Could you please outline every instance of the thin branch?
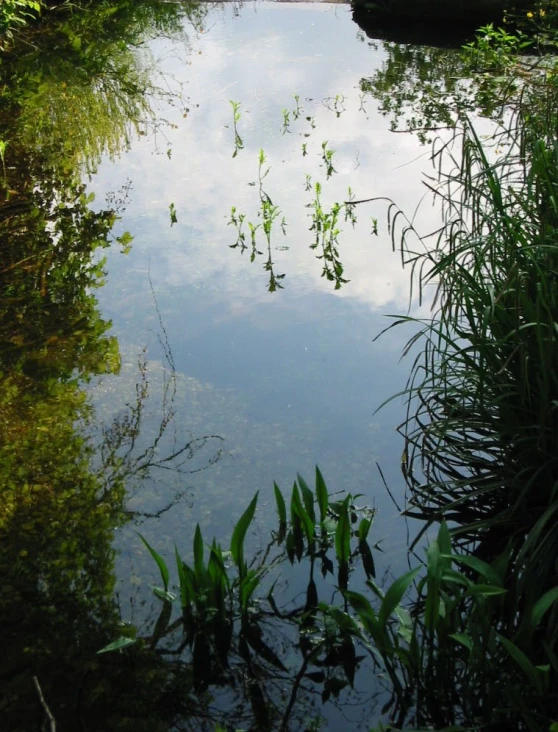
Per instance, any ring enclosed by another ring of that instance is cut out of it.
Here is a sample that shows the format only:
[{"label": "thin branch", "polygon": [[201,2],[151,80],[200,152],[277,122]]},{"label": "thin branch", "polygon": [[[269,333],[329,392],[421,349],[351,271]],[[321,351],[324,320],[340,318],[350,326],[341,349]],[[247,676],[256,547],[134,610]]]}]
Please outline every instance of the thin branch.
[{"label": "thin branch", "polygon": [[33,680],[39,697],[40,702],[48,719],[50,723],[50,732],[56,732],[56,721],[47,703],[46,702],[37,676],[33,676]]}]

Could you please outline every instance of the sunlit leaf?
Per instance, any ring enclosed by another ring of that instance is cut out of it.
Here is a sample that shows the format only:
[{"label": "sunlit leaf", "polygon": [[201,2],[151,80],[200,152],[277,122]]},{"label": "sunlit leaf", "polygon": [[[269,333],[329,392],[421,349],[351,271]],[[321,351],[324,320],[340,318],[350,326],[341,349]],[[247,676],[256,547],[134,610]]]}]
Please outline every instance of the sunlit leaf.
[{"label": "sunlit leaf", "polygon": [[291,501],[291,516],[293,520],[293,528],[296,528],[297,523],[301,525],[307,540],[309,544],[313,541],[315,525],[302,503],[298,487],[295,482],[293,486]]},{"label": "sunlit leaf", "polygon": [[473,650],[473,642],[470,636],[463,633],[454,633],[449,636],[469,650],[471,653]]},{"label": "sunlit leaf", "polygon": [[505,589],[498,587],[493,586],[495,585],[476,584],[469,587],[467,594],[471,596],[494,596],[506,594],[507,591]]},{"label": "sunlit leaf", "polygon": [[159,587],[154,586],[156,587],[152,587],[153,594],[160,599],[166,602],[173,603],[176,599],[176,595],[169,591]]}]

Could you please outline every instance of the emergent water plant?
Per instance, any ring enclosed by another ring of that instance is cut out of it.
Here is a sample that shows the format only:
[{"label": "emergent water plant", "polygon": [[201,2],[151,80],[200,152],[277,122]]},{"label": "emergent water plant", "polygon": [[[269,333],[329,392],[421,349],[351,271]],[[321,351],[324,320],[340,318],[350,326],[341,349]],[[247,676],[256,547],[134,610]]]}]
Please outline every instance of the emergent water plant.
[{"label": "emergent water plant", "polygon": [[[163,585],[153,590],[164,606],[150,636],[141,640],[128,629],[125,635],[102,651],[121,649],[137,641],[164,648],[166,639],[178,635],[177,651],[191,664],[198,693],[227,684],[240,675],[248,682],[251,717],[261,729],[297,730],[296,697],[310,688],[320,687],[323,703],[354,684],[355,674],[366,658],[376,668],[378,683],[385,685],[383,719],[388,712],[394,729],[406,723],[419,727],[432,724],[438,729],[486,729],[486,725],[511,724],[508,729],[521,729],[516,720],[527,720],[526,728],[547,732],[545,709],[556,702],[556,658],[550,653],[547,664],[536,664],[530,645],[558,606],[558,589],[547,591],[523,617],[520,632],[506,637],[501,623],[502,609],[510,600],[505,582],[509,566],[509,554],[500,556],[490,563],[457,550],[445,521],[427,547],[425,560],[384,587],[377,577],[369,536],[374,516],[372,508],[356,506],[359,496],[332,496],[317,467],[314,490],[299,475],[288,502],[276,483],[273,488],[279,524],[267,546],[247,559],[248,531],[254,519],[258,500],[257,493],[233,529],[229,551],[223,551],[215,539],[208,547],[207,563],[200,527],[195,528],[191,563],[185,562],[175,548],[177,586],[171,586],[170,571],[162,556],[143,539],[158,567]],[[285,561],[308,568],[307,589],[299,603],[286,602],[281,586]],[[366,588],[366,594],[349,589],[353,580]],[[276,681],[289,691],[277,697]],[[180,603],[180,616],[173,620],[173,605]]]}]

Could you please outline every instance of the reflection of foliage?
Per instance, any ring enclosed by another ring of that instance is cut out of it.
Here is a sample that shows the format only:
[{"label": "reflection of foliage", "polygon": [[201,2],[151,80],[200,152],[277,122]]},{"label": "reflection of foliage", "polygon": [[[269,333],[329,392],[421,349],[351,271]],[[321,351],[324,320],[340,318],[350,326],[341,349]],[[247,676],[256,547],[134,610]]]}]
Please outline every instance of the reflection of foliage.
[{"label": "reflection of foliage", "polygon": [[0,99],[11,122],[19,115],[18,135],[28,149],[40,147],[43,154],[62,156],[52,162],[73,168],[77,162],[85,162],[89,168],[94,167],[104,152],[114,154],[128,143],[131,130],[142,133],[146,124],[158,125],[151,108],[152,101],[162,94],[180,104],[180,96],[155,85],[149,55],[143,44],[154,34],[184,36],[182,20],[191,17],[195,26],[201,23],[204,10],[186,3],[164,3],[157,0],[142,2],[104,2],[88,5],[87,12],[73,12],[68,3],[46,12],[42,24],[32,24],[22,32],[18,43],[6,53],[1,72],[6,86]]},{"label": "reflection of foliage", "polygon": [[[204,448],[218,444],[224,439],[218,435],[205,435],[201,437],[190,435],[188,439],[180,439],[176,433],[176,419],[175,402],[177,390],[177,376],[170,351],[165,341],[165,358],[167,362],[163,368],[160,398],[158,403],[155,429],[149,432],[147,422],[153,422],[153,416],[148,413],[147,406],[152,393],[147,362],[143,352],[138,361],[138,376],[135,386],[135,399],[107,425],[103,426],[98,441],[96,458],[99,465],[97,469],[104,478],[103,493],[111,493],[114,487],[125,484],[127,497],[131,499],[141,488],[147,479],[159,473],[169,472],[175,475],[183,476],[202,471],[222,458],[223,450],[217,447],[206,460],[194,467],[190,465],[194,459],[205,454]],[[182,498],[187,489],[181,488],[172,501],[154,514],[142,512],[126,512],[128,516],[158,517]]]},{"label": "reflection of foliage", "polygon": [[[151,87],[130,47],[139,46],[157,27],[160,32],[177,32],[187,5],[148,2],[89,3],[84,14],[64,3],[45,13],[43,21],[22,29],[10,46],[3,49],[0,90],[0,131],[2,158],[0,237],[3,245],[0,272],[0,474],[3,493],[0,514],[0,568],[4,587],[0,603],[0,624],[4,631],[2,728],[31,730],[43,709],[32,681],[35,676],[61,729],[80,729],[83,706],[90,729],[142,729],[157,730],[161,719],[172,718],[174,707],[152,709],[150,692],[169,687],[169,671],[157,660],[136,650],[134,685],[126,684],[124,667],[93,660],[95,651],[115,633],[118,619],[114,597],[113,530],[133,515],[126,512],[127,478],[146,479],[151,468],[179,466],[200,446],[196,440],[169,453],[160,442],[173,421],[172,387],[166,388],[158,442],[141,435],[148,389],[146,372],[142,371],[136,399],[107,432],[103,453],[108,461],[101,466],[92,426],[94,415],[81,385],[95,375],[118,373],[120,362],[117,340],[108,334],[110,323],[100,315],[94,292],[104,281],[102,249],[115,244],[128,251],[131,235],[111,235],[121,204],[116,194],[104,210],[94,211],[78,175],[82,162],[92,168],[103,151],[116,152],[126,141],[126,134],[151,112],[142,97]],[[147,689],[143,706],[137,701],[137,685]]]},{"label": "reflection of foliage", "polygon": [[[428,137],[428,132],[440,127],[453,127],[458,115],[477,108],[474,87],[461,55],[455,50],[406,45],[386,41],[384,47],[387,57],[382,66],[372,77],[361,79],[360,85],[363,92],[372,95],[378,100],[380,112],[391,118],[391,126],[395,131],[403,122],[406,129],[420,131],[424,138]],[[491,108],[487,106],[486,113],[493,112]]]},{"label": "reflection of foliage", "polygon": [[452,127],[466,115],[472,113],[499,120],[510,107],[515,108],[531,96],[536,101],[539,81],[553,75],[554,61],[552,57],[538,58],[520,55],[537,49],[537,44],[548,47],[553,45],[556,32],[552,22],[554,4],[542,2],[540,10],[520,17],[508,15],[503,28],[489,24],[479,29],[475,40],[459,50],[408,45],[389,42],[384,44],[387,57],[382,66],[372,77],[361,79],[361,90],[378,99],[380,112],[391,117],[392,129],[404,128],[418,133],[423,141],[432,137],[429,133],[441,127]]},{"label": "reflection of foliage", "polygon": [[[550,664],[554,657],[552,633],[547,634],[548,644],[543,646],[547,665],[535,665],[541,660],[532,644],[545,629],[558,600],[556,587],[542,594],[536,608],[515,606],[514,628],[507,623],[509,596],[505,583],[509,567],[509,555],[493,563],[459,552],[445,521],[427,548],[425,562],[400,576],[384,589],[376,577],[372,550],[368,542],[374,512],[356,508],[351,494],[333,501],[318,469],[314,492],[299,475],[288,504],[278,487],[274,486],[279,524],[270,544],[248,562],[244,543],[256,510],[256,495],[233,530],[228,553],[213,541],[206,561],[202,532],[196,526],[191,563],[185,563],[176,550],[177,584],[175,596],[169,567],[155,549],[145,542],[160,571],[162,586],[153,589],[163,606],[149,636],[133,641],[158,649],[170,658],[169,666],[192,669],[195,692],[202,697],[209,691],[219,702],[207,730],[221,715],[227,722],[264,730],[299,730],[312,709],[314,695],[319,694],[323,703],[338,699],[342,705],[365,658],[371,659],[379,682],[369,697],[378,702],[383,694],[393,724],[442,729],[476,729],[495,724],[507,729],[523,729],[521,720],[529,721],[529,729],[543,732],[557,700]],[[300,599],[287,600],[279,582],[286,576],[285,561],[307,571],[305,591],[298,592]],[[367,584],[366,595],[348,588],[362,580],[356,571],[356,560],[361,560]],[[206,729],[207,709],[196,711],[194,704],[190,711],[195,728]],[[101,650],[108,652],[130,644],[130,632]],[[410,604],[403,601],[414,584],[416,595]],[[180,603],[180,616],[173,620],[173,602]]]},{"label": "reflection of foliage", "polygon": [[[246,536],[256,511],[256,495],[233,529],[229,552],[224,552],[214,540],[206,560],[203,538],[198,525],[193,540],[193,563],[187,564],[176,551],[178,598],[172,592],[169,567],[155,549],[145,542],[158,566],[163,585],[153,590],[164,604],[150,636],[139,641],[169,656],[169,665],[192,668],[195,692],[201,700],[208,691],[227,707],[221,712],[213,711],[209,726],[203,722],[208,710],[191,708],[191,723],[194,729],[211,729],[216,719],[237,725],[252,725],[261,730],[290,730],[306,728],[303,722],[312,716],[319,718],[319,702],[335,701],[343,691],[353,687],[357,669],[368,654],[354,620],[346,614],[347,604],[327,578],[335,576],[341,589],[345,589],[359,557],[368,578],[376,575],[368,538],[374,512],[354,507],[357,497],[347,496],[341,501],[331,500],[320,471],[316,470],[316,489],[312,491],[300,475],[293,488],[289,511],[279,487],[274,487],[280,526],[270,543],[249,562],[246,556]],[[302,601],[283,601],[278,570],[288,560],[310,570]],[[130,633],[107,646],[105,652],[129,645]],[[181,603],[180,617],[173,619],[173,601]]]},{"label": "reflection of foliage", "polygon": [[6,182],[10,196],[0,205],[0,232],[7,245],[3,249],[3,264],[0,276],[2,287],[0,341],[3,345],[2,364],[31,373],[40,367],[42,373],[65,378],[119,368],[115,341],[104,336],[109,324],[100,319],[91,289],[102,283],[102,263],[91,260],[96,250],[110,244],[110,231],[117,215],[112,211],[92,212],[83,188],[67,177],[61,178],[48,171],[40,171],[35,179],[23,166],[16,171],[12,166]]},{"label": "reflection of foliage", "polygon": [[[558,383],[556,378],[558,299],[556,283],[558,232],[556,126],[557,88],[542,59],[525,75],[521,96],[513,98],[515,110],[487,143],[469,123],[451,146],[447,141],[433,155],[440,179],[429,184],[445,213],[443,228],[410,249],[411,226],[402,235],[403,252],[411,259],[420,288],[436,287],[434,317],[422,320],[408,347],[424,346],[413,364],[407,391],[409,410],[401,429],[407,441],[402,461],[411,499],[407,514],[424,522],[422,531],[444,519],[451,522],[455,545],[463,554],[460,561],[469,568],[497,574],[507,599],[490,601],[483,612],[492,619],[487,627],[474,618],[474,632],[458,630],[458,642],[466,648],[470,666],[458,691],[483,700],[482,708],[498,710],[503,726],[515,720],[517,729],[543,729],[556,708],[558,623],[556,558],[558,550],[555,522],[557,514],[557,425]],[[470,689],[485,666],[489,675],[473,694]],[[526,679],[529,685],[524,691],[519,684]],[[442,673],[436,688],[444,688]],[[405,316],[398,323],[414,320]]]},{"label": "reflection of foliage", "polygon": [[[263,255],[263,251],[258,249],[257,240],[257,231],[263,231],[267,253],[267,258],[264,264],[264,270],[269,273],[268,292],[274,292],[283,288],[282,281],[286,274],[275,274],[272,253],[272,234],[274,225],[281,215],[281,209],[273,203],[268,193],[264,190],[263,183],[270,171],[270,167],[265,168],[266,160],[264,151],[260,149],[258,161],[258,182],[259,204],[258,216],[262,221],[257,224],[248,221],[251,251],[250,261],[254,262],[256,258]],[[229,224],[235,226],[237,233],[237,240],[230,248],[239,248],[242,254],[247,248],[246,235],[243,229],[245,214],[239,214],[233,205],[231,212]],[[283,216],[280,223],[281,232],[286,235],[286,222]],[[235,116],[236,116],[239,102],[232,102]],[[236,150],[232,157],[236,157]],[[235,136],[237,136],[236,127],[235,128]]]},{"label": "reflection of foliage", "polygon": [[35,19],[40,10],[41,5],[39,1],[35,0],[4,0],[0,6],[0,50],[13,39],[14,31],[24,26],[31,20]]},{"label": "reflection of foliage", "polygon": [[[310,175],[306,174],[305,190],[313,192],[314,196],[312,201],[305,206],[311,210],[309,215],[311,222],[309,230],[313,235],[309,248],[317,251],[316,257],[322,263],[322,277],[335,284],[335,290],[339,289],[349,281],[343,277],[344,269],[340,257],[340,247],[339,236],[342,232],[339,225],[341,216],[354,227],[357,220],[353,193],[349,187],[348,194],[349,201],[333,203],[329,211],[323,205],[322,199],[323,185],[319,182],[313,183]],[[254,262],[259,257],[264,256],[264,251],[258,248],[258,232],[262,231],[265,237],[266,259],[263,269],[269,273],[268,291],[273,293],[284,288],[283,281],[285,274],[276,274],[272,254],[272,233],[275,223],[281,215],[280,207],[274,204],[262,183],[270,171],[270,167],[265,168],[266,159],[264,151],[260,150],[259,156],[258,183],[260,205],[258,215],[261,219],[260,223],[247,222],[250,236],[250,261]],[[233,205],[228,224],[236,229],[236,242],[229,247],[244,253],[248,247],[244,226],[247,214],[239,213]],[[324,140],[321,144],[321,167],[325,168],[327,181],[336,171],[333,162],[335,151],[328,147],[328,142]],[[302,111],[297,102],[297,107],[293,112],[293,119],[298,120]],[[281,232],[286,235],[286,222],[283,216],[280,223]],[[303,156],[307,155],[307,142],[302,145]],[[340,114],[337,107],[332,107],[336,114]]]},{"label": "reflection of foliage", "polygon": [[356,221],[356,215],[354,211],[352,192],[349,188],[348,195],[349,201],[343,203],[335,202],[328,211],[323,208],[321,196],[322,192],[322,185],[317,181],[313,187],[314,200],[306,206],[312,210],[310,215],[312,222],[310,231],[314,232],[314,241],[309,247],[321,252],[315,256],[322,261],[322,276],[331,282],[335,282],[335,290],[339,289],[349,281],[343,277],[344,269],[340,257],[340,245],[338,237],[341,233],[339,226],[340,217],[343,213],[345,221],[349,220],[354,228]]}]

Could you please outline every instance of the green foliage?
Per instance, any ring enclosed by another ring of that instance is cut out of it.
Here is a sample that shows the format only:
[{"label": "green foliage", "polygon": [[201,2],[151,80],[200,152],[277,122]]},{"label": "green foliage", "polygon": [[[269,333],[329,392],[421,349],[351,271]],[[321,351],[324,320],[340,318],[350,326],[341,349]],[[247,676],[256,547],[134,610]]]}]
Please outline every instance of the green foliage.
[{"label": "green foliage", "polygon": [[[435,291],[433,317],[414,321],[420,329],[409,342],[407,352],[417,348],[407,389],[408,413],[401,429],[406,440],[402,467],[411,493],[406,515],[425,521],[415,546],[430,526],[443,522],[437,539],[428,545],[426,576],[418,583],[420,632],[409,651],[420,676],[406,679],[404,689],[415,688],[420,724],[497,723],[520,729],[544,730],[557,701],[551,689],[556,688],[558,625],[555,559],[558,549],[553,523],[557,514],[557,402],[555,323],[558,319],[556,281],[558,160],[555,139],[556,87],[552,76],[553,58],[526,65],[518,55],[530,41],[519,34],[487,26],[465,52],[484,80],[474,79],[475,105],[480,104],[479,92],[490,94],[508,112],[490,140],[483,140],[463,114],[461,132],[432,153],[439,176],[428,183],[444,210],[444,225],[434,236],[421,239],[417,248],[414,227],[403,224],[403,251],[423,294],[429,287]],[[423,685],[425,679],[436,688],[436,703]],[[395,320],[398,325],[414,319],[406,317]]]},{"label": "green foliage", "polygon": [[361,79],[362,95],[370,94],[378,101],[380,111],[391,118],[392,129],[414,131],[423,142],[432,141],[439,129],[452,128],[464,121],[468,115],[478,115],[501,121],[510,108],[517,109],[528,101],[535,103],[546,83],[552,84],[556,69],[556,59],[554,55],[535,57],[538,52],[555,47],[558,10],[554,0],[544,0],[528,12],[507,12],[501,26],[486,25],[478,30],[475,39],[459,50],[398,44],[390,42],[384,44],[387,57],[382,66],[373,76]]},{"label": "green foliage", "polygon": [[238,154],[238,152],[242,150],[244,146],[243,141],[238,131],[238,124],[241,118],[240,107],[240,102],[229,100],[233,113],[233,120],[234,142],[234,149],[232,157],[236,157]]},{"label": "green foliage", "polygon": [[[343,277],[344,269],[340,257],[338,236],[342,233],[338,225],[342,214],[346,222],[348,219],[354,227],[357,218],[354,213],[353,198],[351,190],[348,191],[349,200],[343,203],[335,202],[329,211],[325,210],[322,204],[322,185],[317,181],[314,186],[314,200],[306,206],[311,209],[311,222],[310,231],[314,232],[314,242],[309,246],[321,252],[316,257],[322,261],[322,276],[328,280],[335,283],[335,290],[339,289],[349,281]],[[335,172],[329,159],[325,163],[328,167],[329,174]],[[333,151],[325,149],[324,157]]]},{"label": "green foliage", "polygon": [[[293,696],[302,677],[321,685],[323,701],[353,681],[361,660],[368,654],[386,678],[392,698],[387,708],[396,727],[412,722],[419,727],[462,730],[482,724],[514,724],[519,715],[529,719],[530,729],[545,731],[545,711],[556,703],[554,656],[548,644],[544,663],[531,643],[545,629],[545,617],[556,609],[558,598],[556,588],[544,594],[532,611],[520,617],[528,618],[528,634],[506,635],[505,611],[510,595],[505,585],[510,556],[497,557],[491,564],[473,555],[460,553],[445,521],[440,524],[437,536],[428,543],[425,562],[392,581],[385,590],[372,578],[368,579],[369,596],[349,589],[349,580],[370,528],[371,518],[366,509],[357,509],[350,495],[329,505],[319,520],[312,512],[328,492],[319,470],[313,491],[300,475],[293,488],[286,534],[287,510],[278,487],[274,486],[280,529],[259,559],[235,561],[237,574],[232,573],[214,540],[208,567],[203,564],[201,534],[197,526],[194,539],[194,567],[187,566],[176,553],[182,611],[179,624],[192,652],[191,660],[199,688],[207,689],[211,679],[238,662],[237,653],[251,673],[257,673],[262,682],[278,671],[295,678]],[[264,580],[283,560],[309,563],[309,578],[304,607],[289,613],[279,610],[276,594],[277,577],[266,592]],[[294,622],[304,654],[298,674],[292,667],[292,653],[274,646],[274,637],[288,622]],[[323,578],[336,576],[343,604],[321,603],[313,568],[320,560]],[[255,498],[232,531],[237,559],[255,510]],[[264,685],[260,689],[274,715],[282,714]],[[277,624],[265,638],[262,623],[269,612]],[[208,662],[200,667],[195,644],[201,646]],[[268,556],[274,542],[284,551],[272,560]],[[356,531],[351,529],[355,512],[363,514]],[[167,617],[167,634],[177,627]],[[292,713],[282,707],[283,721]],[[331,668],[332,675],[324,674],[324,668]]]},{"label": "green foliage", "polygon": [[233,559],[238,568],[240,575],[245,576],[247,569],[244,557],[244,544],[247,531],[253,519],[256,509],[258,493],[256,494],[248,507],[236,525],[232,535],[230,551]]},{"label": "green foliage", "polygon": [[[331,594],[331,585],[321,585],[314,572],[315,562],[321,562],[322,578],[333,577],[345,566],[347,579],[360,555],[360,547],[365,543],[373,514],[369,509],[356,507],[351,496],[332,504],[322,474],[316,469],[316,487],[312,490],[300,475],[294,485],[289,510],[278,486],[274,486],[280,528],[266,548],[246,560],[246,544],[255,513],[257,495],[233,528],[230,552],[224,553],[213,539],[206,564],[203,539],[199,525],[195,529],[192,548],[193,564],[186,563],[175,548],[178,584],[177,597],[170,590],[170,571],[165,560],[148,542],[142,539],[157,566],[164,585],[152,590],[163,606],[149,638],[136,638],[133,629],[102,648],[103,655],[112,651],[120,651],[136,643],[148,643],[153,651],[168,644],[174,636],[192,670],[195,688],[200,692],[231,683],[240,673],[249,686],[256,683],[259,702],[255,705],[255,686],[248,696],[253,719],[265,714],[270,725],[273,719],[278,728],[296,729],[298,716],[295,700],[303,691],[302,684],[322,687],[322,699],[336,698],[344,688],[352,686],[356,671],[363,657],[356,654],[356,645],[363,640],[357,623],[343,608],[319,600],[320,591]],[[276,591],[281,576],[278,570],[287,558],[309,568],[309,577],[303,605],[293,608],[291,600],[286,603],[288,610],[278,607],[285,599]],[[277,641],[284,633],[299,639],[300,660],[291,647]],[[291,690],[289,704],[278,698],[273,689],[277,681]],[[354,532],[349,528],[360,513],[367,531]],[[337,563],[336,536],[342,536],[342,564]],[[171,609],[178,599],[181,614],[175,620]],[[279,551],[274,557],[271,553],[274,547]],[[316,505],[323,512],[317,517]]]},{"label": "green foliage", "polygon": [[4,0],[0,6],[0,50],[8,42],[12,39],[15,31],[22,28],[30,21],[34,20],[40,14],[42,2],[35,0]]},{"label": "green foliage", "polygon": [[[251,250],[250,261],[254,262],[256,258],[265,254],[262,250],[258,249],[257,238],[258,231],[262,231],[264,235],[267,257],[263,268],[269,274],[268,291],[273,292],[283,288],[282,281],[286,274],[276,274],[272,254],[272,234],[275,223],[281,215],[281,209],[273,203],[270,197],[264,188],[263,182],[270,172],[270,167],[265,167],[267,162],[264,151],[260,149],[258,160],[258,182],[259,204],[258,216],[262,221],[256,224],[248,221],[248,226],[250,233],[250,246]],[[242,254],[248,247],[246,240],[246,235],[243,228],[246,215],[237,213],[237,209],[233,206],[228,224],[234,226],[237,232],[236,242],[229,247],[233,249],[239,248]],[[287,224],[283,216],[280,222],[280,228],[285,237]],[[256,185],[254,182],[249,185]]]}]

